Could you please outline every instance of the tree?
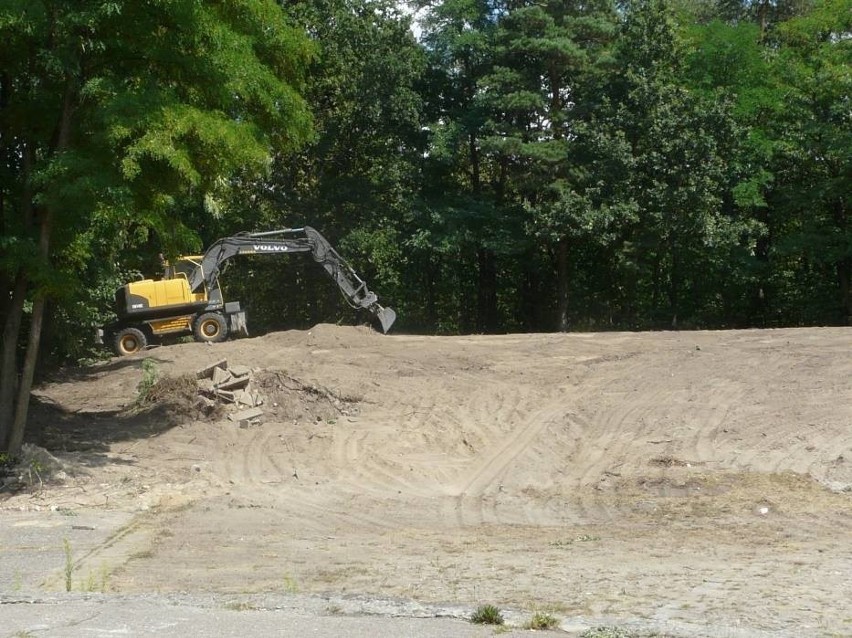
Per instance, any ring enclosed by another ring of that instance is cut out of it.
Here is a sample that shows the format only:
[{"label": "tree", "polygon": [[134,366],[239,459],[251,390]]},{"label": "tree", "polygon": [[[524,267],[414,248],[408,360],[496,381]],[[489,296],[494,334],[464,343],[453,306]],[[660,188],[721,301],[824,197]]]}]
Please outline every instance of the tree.
[{"label": "tree", "polygon": [[721,205],[727,183],[727,163],[736,136],[729,106],[722,100],[704,99],[684,87],[682,61],[684,52],[668,8],[662,0],[648,0],[635,4],[626,21],[616,56],[622,73],[608,85],[608,102],[595,122],[596,135],[606,142],[597,145],[620,154],[610,160],[623,168],[622,183],[616,194],[622,206],[635,213],[620,230],[622,274],[638,302],[641,316],[666,315],[671,325],[677,325],[679,318],[697,314],[703,299],[714,294],[707,286],[707,270],[739,235],[737,221],[723,214]]},{"label": "tree", "polygon": [[[0,152],[8,185],[0,194],[3,289],[0,296],[6,300],[0,380],[0,449],[16,452],[21,444],[47,297],[55,296],[71,277],[55,268],[58,259],[85,261],[87,257],[119,252],[132,237],[155,232],[169,249],[178,248],[196,233],[173,214],[179,203],[221,191],[237,169],[264,171],[271,149],[294,149],[306,139],[310,130],[310,116],[300,93],[303,72],[312,52],[306,38],[290,26],[274,0],[208,2],[149,0],[133,3],[95,1],[11,0],[0,9]],[[32,299],[31,323],[19,382],[16,355],[27,298]],[[108,250],[97,245],[109,241]]]},{"label": "tree", "polygon": [[[424,160],[423,201],[415,247],[432,254],[424,270],[429,278],[444,269],[447,273],[446,295],[457,319],[454,328],[466,331],[492,332],[498,328],[497,256],[506,249],[505,171],[482,153],[487,113],[479,98],[481,81],[493,68],[498,12],[496,3],[486,0],[447,0],[431,6],[424,20],[423,42],[427,53],[429,65],[423,84],[426,122],[429,130],[428,157]],[[437,303],[435,285],[424,281],[430,291],[429,304],[434,307]]]},{"label": "tree", "polygon": [[555,251],[557,294],[557,326],[559,330],[568,330],[571,250],[597,226],[594,210],[583,191],[588,175],[584,174],[576,141],[580,124],[589,114],[597,100],[590,90],[605,67],[610,43],[615,33],[615,15],[611,3],[604,0],[595,2],[546,2],[542,4],[524,3],[512,6],[501,19],[497,39],[497,54],[493,72],[480,82],[488,110],[490,134],[483,143],[508,173],[519,198],[528,212],[533,235]]},{"label": "tree", "polygon": [[785,105],[782,91],[775,77],[771,58],[762,43],[758,25],[746,22],[731,25],[715,20],[708,24],[687,29],[688,52],[685,57],[684,80],[688,89],[710,103],[721,100],[730,105],[730,113],[736,123],[737,139],[726,159],[727,186],[722,196],[722,213],[729,219],[737,219],[740,225],[741,237],[734,250],[722,257],[716,271],[724,307],[720,310],[725,322],[743,325],[765,324],[771,296],[769,250],[773,212],[766,201],[775,179],[772,159],[781,142],[772,132],[773,123],[783,116]]},{"label": "tree", "polygon": [[[405,261],[399,227],[415,199],[417,180],[416,167],[421,148],[420,97],[414,88],[423,64],[423,55],[410,30],[410,18],[393,2],[368,0],[309,0],[285,6],[286,13],[315,42],[317,53],[307,71],[304,94],[314,114],[314,136],[295,154],[276,154],[268,174],[252,179],[242,179],[226,205],[232,217],[240,220],[241,228],[267,229],[308,224],[319,228],[381,294],[383,303],[399,306],[401,318],[410,319],[401,279]],[[247,260],[231,265],[241,275],[227,278],[228,296],[242,299],[250,313],[252,330],[263,331],[336,320],[342,297],[314,264],[298,258],[287,264]]]},{"label": "tree", "polygon": [[[773,23],[770,34],[761,33],[760,25],[747,22],[731,25],[715,22],[692,31],[688,74],[691,87],[710,98],[723,97],[733,103],[733,114],[741,132],[737,153],[727,162],[732,184],[726,206],[750,226],[751,258],[730,259],[728,265],[735,285],[745,289],[743,315],[748,323],[790,324],[820,322],[843,323],[849,321],[850,231],[847,213],[849,173],[849,118],[843,106],[849,91],[849,43],[850,19],[846,2],[822,2],[801,16]],[[784,12],[794,13],[791,3]]]},{"label": "tree", "polygon": [[824,0],[809,14],[792,19],[778,26],[779,55],[777,61],[777,74],[785,91],[784,117],[779,120],[784,141],[777,154],[777,186],[773,203],[780,213],[777,255],[784,263],[795,285],[800,317],[806,322],[819,321],[844,324],[852,323],[852,216],[849,212],[849,195],[852,182],[852,121],[849,108],[849,97],[852,92],[852,17],[848,2],[841,0]]}]

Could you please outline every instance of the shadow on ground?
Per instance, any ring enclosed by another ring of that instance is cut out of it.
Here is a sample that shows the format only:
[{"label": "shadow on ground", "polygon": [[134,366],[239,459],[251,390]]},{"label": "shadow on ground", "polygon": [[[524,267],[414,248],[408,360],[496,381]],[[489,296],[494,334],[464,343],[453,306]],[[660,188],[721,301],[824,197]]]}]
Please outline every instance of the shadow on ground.
[{"label": "shadow on ground", "polygon": [[69,411],[58,404],[44,397],[32,397],[30,409],[30,422],[26,438],[27,442],[43,447],[52,453],[87,452],[85,459],[86,465],[114,464],[118,461],[113,457],[108,459],[106,455],[113,443],[155,437],[185,422],[190,418],[204,418],[194,407],[193,396],[185,393],[176,392],[172,395],[150,403],[141,402],[120,410],[87,412],[83,410]]}]

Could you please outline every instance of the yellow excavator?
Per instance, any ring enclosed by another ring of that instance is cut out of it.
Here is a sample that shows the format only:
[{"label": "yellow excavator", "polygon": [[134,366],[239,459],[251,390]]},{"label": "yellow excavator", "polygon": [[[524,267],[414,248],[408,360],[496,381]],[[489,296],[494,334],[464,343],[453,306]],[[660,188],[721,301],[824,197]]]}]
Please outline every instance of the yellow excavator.
[{"label": "yellow excavator", "polygon": [[395,311],[379,304],[376,295],[368,289],[366,284],[320,233],[310,226],[265,232],[243,233],[217,240],[202,255],[181,257],[173,264],[166,264],[163,278],[159,280],[148,279],[129,283],[117,290],[115,297],[118,320],[99,331],[100,340],[111,343],[116,354],[123,356],[139,352],[154,340],[167,335],[192,334],[198,342],[220,342],[233,335],[247,335],[246,314],[238,301],[224,302],[219,284],[220,267],[230,258],[240,255],[286,255],[292,253],[309,253],[337,284],[346,300],[353,308],[365,310],[386,334],[396,319]]}]

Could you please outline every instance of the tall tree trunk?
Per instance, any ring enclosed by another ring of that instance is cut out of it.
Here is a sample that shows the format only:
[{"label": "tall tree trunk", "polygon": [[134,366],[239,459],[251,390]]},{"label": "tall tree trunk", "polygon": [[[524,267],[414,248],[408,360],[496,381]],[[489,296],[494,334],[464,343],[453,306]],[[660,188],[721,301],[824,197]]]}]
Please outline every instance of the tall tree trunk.
[{"label": "tall tree trunk", "polygon": [[843,315],[841,319],[845,325],[852,325],[852,281],[852,260],[848,257],[839,261],[837,265],[841,304],[841,311]]},{"label": "tall tree trunk", "polygon": [[569,292],[570,288],[568,255],[569,241],[567,237],[564,237],[559,240],[557,247],[557,327],[560,332],[567,332],[569,329],[569,320],[568,316],[569,306]]},{"label": "tall tree trunk", "polygon": [[[476,327],[479,332],[492,332],[496,329],[497,309],[497,291],[495,256],[491,250],[480,245],[477,249],[477,310]],[[481,192],[481,161],[476,134],[472,132],[469,135],[469,148],[471,167],[471,186],[474,197],[479,199]]]},{"label": "tall tree trunk", "polygon": [[[45,304],[45,295],[41,293],[36,296],[34,301],[28,342],[19,386],[14,418],[9,437],[8,450],[12,456],[17,456],[20,450],[27,421],[30,393],[39,351]],[[52,228],[52,214],[48,211],[43,211],[40,225],[39,256],[46,262],[49,258],[50,240]]]},{"label": "tall tree trunk", "polygon": [[17,456],[21,449],[27,421],[30,398],[30,393],[39,352],[41,329],[44,315],[45,299],[43,294],[39,294],[33,302],[33,307],[29,340],[27,346],[21,378],[18,391],[16,410],[7,448],[11,456]]},{"label": "tall tree trunk", "polygon": [[[561,332],[567,332],[569,328],[569,292],[570,288],[569,273],[569,239],[564,236],[559,239],[557,247],[557,329]],[[551,134],[555,140],[559,140],[563,137],[561,112],[560,79],[557,68],[552,65],[548,73],[551,92],[549,119]]]},{"label": "tall tree trunk", "polygon": [[[771,232],[767,231],[767,235],[758,237],[755,243],[755,259],[759,267],[753,306],[756,310],[760,327],[767,328],[770,305],[770,283],[769,274],[771,270],[770,257],[770,251],[773,241]],[[749,311],[749,323],[753,322],[754,311]],[[764,221],[769,229],[769,219]]]},{"label": "tall tree trunk", "polygon": [[[852,325],[852,257],[847,256],[838,260],[836,265],[840,299],[840,303],[842,316],[841,320],[846,325]],[[848,215],[844,200],[839,198],[835,201],[833,214],[835,225],[840,231],[841,236],[848,235]]]},{"label": "tall tree trunk", "polygon": [[[5,320],[11,300],[11,292],[13,288],[13,281],[8,273],[4,271],[0,273],[0,325],[5,325]],[[1,185],[0,188],[0,236],[5,235],[5,193]],[[2,155],[0,161],[3,161]],[[0,148],[1,153],[3,148]]]},{"label": "tall tree trunk", "polygon": [[554,139],[558,140],[563,138],[562,123],[562,104],[560,92],[561,92],[561,84],[558,70],[555,65],[550,67],[549,74],[551,92],[550,109],[551,133]]},{"label": "tall tree trunk", "polygon": [[[489,333],[496,330],[498,310],[497,304],[496,258],[493,251],[483,246],[479,246],[477,250],[477,272],[478,276],[477,289],[477,331]],[[471,133],[470,138],[470,144],[472,179],[472,189],[475,197],[479,200],[481,192],[481,174],[480,165],[481,161],[476,142],[476,137]],[[501,187],[498,183],[496,201],[498,208],[502,203]]]},{"label": "tall tree trunk", "polygon": [[478,269],[478,331],[490,334],[496,330],[498,313],[497,303],[496,259],[493,251],[486,248],[481,248],[477,251]]},{"label": "tall tree trunk", "polygon": [[[15,453],[19,450],[26,425],[29,400],[40,343],[44,306],[43,293],[38,293],[35,300],[24,365],[21,376],[13,420],[10,429],[7,449]],[[51,156],[56,157],[69,147],[74,99],[76,91],[76,78],[67,75],[61,113],[57,123]],[[53,221],[53,213],[48,209],[38,210],[39,234],[38,254],[44,264],[50,264],[50,245]],[[30,220],[34,217],[33,194],[31,187],[31,171],[25,169],[24,207]],[[27,145],[25,151],[32,153],[31,145]],[[12,446],[17,441],[14,451]],[[17,327],[19,332],[20,319]],[[6,416],[0,413],[0,418]]]},{"label": "tall tree trunk", "polygon": [[768,24],[768,16],[770,7],[769,0],[760,0],[757,10],[757,14],[760,32],[759,41],[762,44],[765,40]]},{"label": "tall tree trunk", "polygon": [[474,194],[478,195],[480,191],[481,187],[480,157],[475,133],[469,133],[469,148],[471,167],[471,183]]},{"label": "tall tree trunk", "polygon": [[[13,286],[13,279],[11,273],[0,272],[0,325],[4,325]],[[9,73],[0,71],[0,112],[7,108],[11,83]],[[0,184],[0,237],[6,233],[7,214],[6,209],[7,195],[5,184]],[[7,141],[8,134],[0,130],[0,162],[8,166],[12,164],[7,155]]]},{"label": "tall tree trunk", "polygon": [[671,257],[671,271],[669,285],[669,313],[671,317],[671,329],[677,329],[678,325],[678,318],[680,299],[681,278],[680,265],[680,259],[673,241],[669,241],[669,249]]},{"label": "tall tree trunk", "polygon": [[21,270],[16,279],[11,301],[4,325],[2,351],[0,362],[0,450],[6,450],[12,427],[15,409],[14,396],[18,386],[16,353],[28,283],[27,278]]},{"label": "tall tree trunk", "polygon": [[471,275],[476,267],[473,258],[473,247],[468,245],[460,251],[459,263],[464,265],[457,271],[458,283],[456,287],[458,307],[458,329],[463,334],[469,334],[476,331],[476,282]]},{"label": "tall tree trunk", "polygon": [[422,326],[432,333],[436,332],[441,319],[438,315],[437,293],[435,283],[438,279],[440,271],[440,265],[436,266],[433,262],[431,258],[427,256],[425,266],[421,271],[424,275],[425,281],[421,280],[421,285],[425,286],[426,294],[426,300],[425,307],[426,315]]},{"label": "tall tree trunk", "polygon": [[[7,307],[4,324],[2,350],[0,357],[0,450],[6,450],[12,428],[15,411],[15,393],[18,386],[17,349],[29,280],[24,269],[20,268],[15,278],[11,299]],[[33,194],[31,188],[31,178],[34,156],[32,144],[24,140],[21,158],[21,166],[23,185],[21,197],[21,205],[23,216],[23,228],[26,233],[32,224],[33,212]]]},{"label": "tall tree trunk", "polygon": [[14,286],[13,280],[9,279],[6,273],[0,273],[0,325],[5,325],[7,314],[11,306],[12,293]]}]

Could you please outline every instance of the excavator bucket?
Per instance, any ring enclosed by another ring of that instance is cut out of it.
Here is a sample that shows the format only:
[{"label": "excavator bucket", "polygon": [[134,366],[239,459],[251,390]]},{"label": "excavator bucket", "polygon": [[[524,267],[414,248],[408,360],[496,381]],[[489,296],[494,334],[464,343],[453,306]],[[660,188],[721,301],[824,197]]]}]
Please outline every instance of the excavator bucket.
[{"label": "excavator bucket", "polygon": [[382,331],[386,334],[390,329],[396,319],[396,312],[392,309],[378,306],[378,310],[374,311],[374,315],[380,324]]}]

